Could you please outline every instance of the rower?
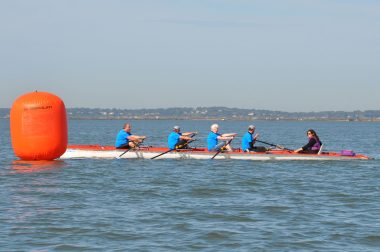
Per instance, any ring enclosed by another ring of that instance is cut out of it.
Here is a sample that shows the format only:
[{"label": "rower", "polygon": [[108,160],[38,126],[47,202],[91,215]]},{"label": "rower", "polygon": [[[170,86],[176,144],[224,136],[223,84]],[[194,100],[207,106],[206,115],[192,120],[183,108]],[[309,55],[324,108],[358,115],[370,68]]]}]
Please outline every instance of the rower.
[{"label": "rower", "polygon": [[137,148],[139,144],[143,142],[145,140],[146,136],[141,136],[133,135],[131,132],[131,124],[127,123],[125,123],[122,128],[117,135],[116,140],[115,147],[118,149],[124,149]]},{"label": "rower", "polygon": [[229,142],[233,140],[237,133],[229,133],[221,134],[218,132],[219,128],[218,124],[214,124],[210,126],[211,130],[211,131],[208,136],[207,141],[208,151],[219,151],[224,149],[228,151],[232,151],[232,149],[230,145],[229,146]]},{"label": "rower", "polygon": [[191,141],[195,139],[191,138],[197,134],[197,132],[186,132],[182,133],[180,132],[180,128],[179,126],[175,126],[174,125],[173,130],[169,135],[168,138],[168,146],[170,150],[178,149],[189,148],[188,145],[189,141]]},{"label": "rower", "polygon": [[255,131],[255,126],[253,125],[249,125],[248,128],[248,130],[244,135],[242,139],[242,150],[245,152],[256,151],[257,148],[254,148],[254,143],[255,145],[256,140],[259,136],[259,134],[256,134],[254,137],[253,135]]}]

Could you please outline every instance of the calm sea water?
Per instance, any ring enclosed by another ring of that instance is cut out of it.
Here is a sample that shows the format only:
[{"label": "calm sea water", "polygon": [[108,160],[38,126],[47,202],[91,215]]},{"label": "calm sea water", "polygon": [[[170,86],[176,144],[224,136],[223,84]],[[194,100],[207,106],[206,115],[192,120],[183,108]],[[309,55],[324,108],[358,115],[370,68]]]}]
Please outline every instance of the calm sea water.
[{"label": "calm sea water", "polygon": [[[380,140],[380,123],[348,122],[273,122],[259,121],[255,123],[263,141],[280,144],[288,148],[298,148],[306,142],[306,129],[313,128],[318,132],[327,150],[352,149],[376,158],[368,161],[308,161],[266,162],[217,160],[71,160],[48,162],[20,162],[14,157],[10,142],[9,125],[8,120],[0,120],[0,251],[380,251],[380,153],[378,144]],[[204,146],[211,121],[132,121],[132,132],[148,136],[146,145],[163,145],[172,126],[176,124],[182,126],[182,131],[196,131],[200,132],[196,146]],[[79,121],[69,121],[69,144],[95,144],[112,145],[116,134],[124,121]],[[225,121],[219,122],[222,132],[238,132],[241,136],[250,122],[239,122]],[[236,139],[235,148],[241,144]]]}]

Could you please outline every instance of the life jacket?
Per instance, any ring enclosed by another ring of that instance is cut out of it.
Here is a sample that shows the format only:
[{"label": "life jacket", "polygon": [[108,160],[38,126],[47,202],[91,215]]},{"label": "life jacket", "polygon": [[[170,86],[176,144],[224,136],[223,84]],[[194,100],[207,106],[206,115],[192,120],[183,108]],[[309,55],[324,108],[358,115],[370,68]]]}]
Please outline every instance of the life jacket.
[{"label": "life jacket", "polygon": [[314,140],[315,138],[316,143],[311,147],[311,150],[315,151],[319,151],[321,147],[321,143],[322,144],[316,137],[312,137]]}]

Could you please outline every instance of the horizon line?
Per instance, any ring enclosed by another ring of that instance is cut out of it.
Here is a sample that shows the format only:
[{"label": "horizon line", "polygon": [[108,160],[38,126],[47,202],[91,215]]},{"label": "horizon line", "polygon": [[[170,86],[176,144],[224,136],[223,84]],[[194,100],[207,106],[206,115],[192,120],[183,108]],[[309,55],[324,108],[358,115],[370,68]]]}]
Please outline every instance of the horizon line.
[{"label": "horizon line", "polygon": [[[268,109],[246,108],[233,107],[219,106],[207,106],[189,107],[183,106],[185,107],[179,107],[173,106],[175,107],[168,107],[146,108],[114,108],[92,107],[66,107],[66,109],[91,109],[118,110],[157,110],[164,109],[162,110],[173,109],[187,109],[208,108],[218,108],[233,109],[246,110],[267,111],[275,112],[290,113],[313,113],[334,112],[339,112],[352,113],[357,112],[376,111],[380,111],[380,109],[367,109],[363,110],[359,109],[347,111],[348,110],[332,110],[310,111],[296,111],[274,110]],[[0,108],[1,109],[6,109],[10,110],[12,108]]]}]

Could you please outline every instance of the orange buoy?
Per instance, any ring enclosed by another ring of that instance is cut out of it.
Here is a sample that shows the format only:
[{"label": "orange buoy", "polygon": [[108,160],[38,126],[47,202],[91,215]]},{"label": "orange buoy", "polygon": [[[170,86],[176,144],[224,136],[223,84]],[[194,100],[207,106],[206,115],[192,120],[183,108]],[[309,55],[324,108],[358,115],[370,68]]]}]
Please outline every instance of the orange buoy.
[{"label": "orange buoy", "polygon": [[10,113],[10,123],[11,137],[13,149],[16,156],[23,160],[52,160],[58,158],[66,151],[68,139],[67,121],[65,105],[59,97],[53,94],[45,92],[37,92],[37,91],[20,96],[13,104]]}]

